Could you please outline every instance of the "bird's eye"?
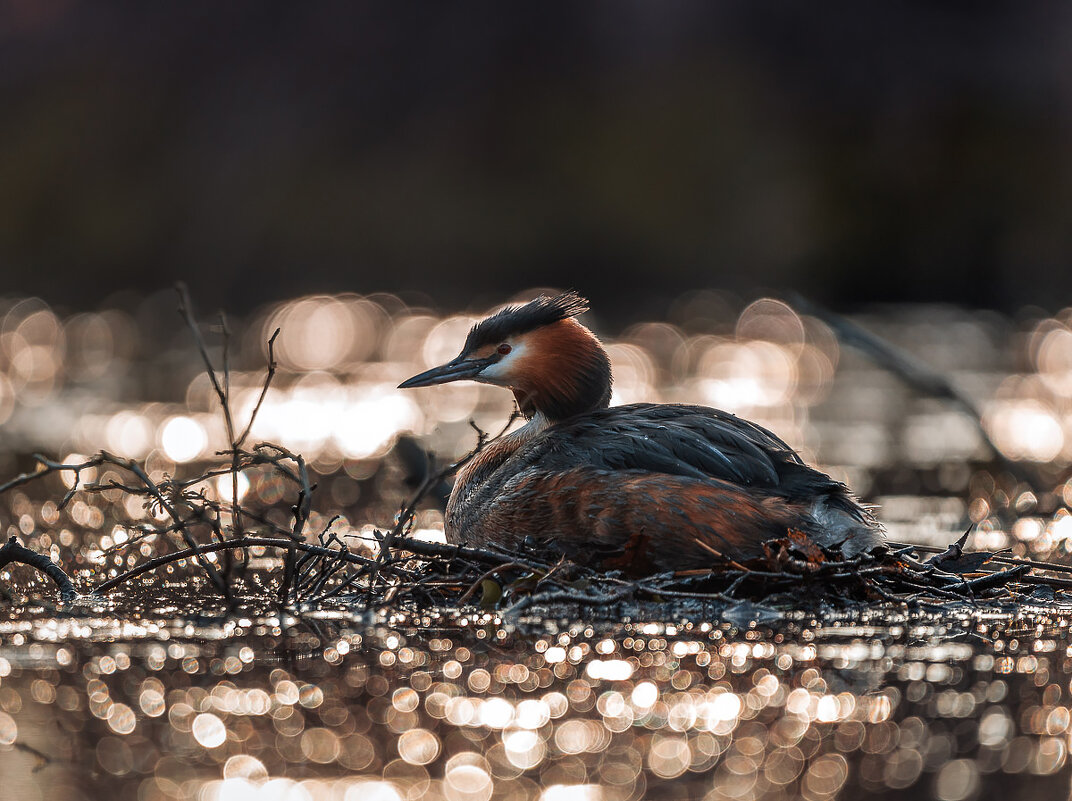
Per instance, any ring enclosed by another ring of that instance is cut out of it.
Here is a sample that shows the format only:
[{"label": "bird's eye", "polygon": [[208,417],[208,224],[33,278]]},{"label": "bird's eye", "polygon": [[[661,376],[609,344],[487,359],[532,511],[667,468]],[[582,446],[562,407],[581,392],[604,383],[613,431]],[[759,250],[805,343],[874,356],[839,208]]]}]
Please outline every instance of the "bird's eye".
[{"label": "bird's eye", "polygon": [[508,343],[503,343],[498,346],[497,351],[500,355],[506,355],[510,353],[512,349]]}]

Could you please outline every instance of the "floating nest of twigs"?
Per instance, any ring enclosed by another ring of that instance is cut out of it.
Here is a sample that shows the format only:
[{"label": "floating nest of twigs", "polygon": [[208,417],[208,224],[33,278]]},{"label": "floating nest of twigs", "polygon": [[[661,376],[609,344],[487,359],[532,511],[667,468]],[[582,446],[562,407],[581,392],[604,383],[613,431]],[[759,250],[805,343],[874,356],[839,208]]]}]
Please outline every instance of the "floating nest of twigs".
[{"label": "floating nest of twigs", "polygon": [[[345,597],[354,601],[415,610],[473,605],[498,611],[507,621],[538,613],[550,617],[574,617],[590,620],[637,619],[659,611],[664,619],[700,614],[733,622],[760,621],[790,611],[879,606],[928,611],[950,610],[964,606],[1007,607],[1072,603],[1072,595],[1065,595],[1072,581],[1054,573],[1071,572],[1065,566],[1019,559],[1000,553],[963,551],[968,533],[940,553],[928,554],[929,548],[909,546],[887,547],[848,559],[836,558],[810,541],[793,535],[767,543],[765,557],[745,563],[725,563],[706,570],[694,570],[635,578],[616,572],[601,572],[569,561],[563,556],[549,559],[547,546],[516,552],[493,549],[478,549],[399,538],[393,543],[395,557],[387,562],[373,582],[383,589]],[[395,565],[405,574],[393,574]]]},{"label": "floating nest of twigs", "polygon": [[[410,538],[401,531],[382,533],[378,555],[363,546],[359,552],[331,532],[323,532],[314,543],[248,533],[238,536],[229,531],[222,539],[152,557],[89,590],[96,596],[121,591],[146,574],[183,562],[196,570],[197,558],[218,551],[245,553],[253,547],[280,549],[285,557],[259,582],[249,583],[249,571],[222,571],[218,562],[197,586],[227,582],[220,595],[249,603],[251,586],[257,587],[262,601],[298,612],[342,607],[383,612],[480,608],[515,623],[525,619],[583,619],[587,622],[685,618],[722,619],[740,625],[774,620],[787,612],[884,608],[938,612],[982,607],[1009,610],[1027,605],[1057,608],[1072,605],[1067,566],[1020,559],[999,553],[963,551],[966,534],[942,552],[927,556],[925,548],[910,546],[883,548],[848,559],[835,558],[809,541],[791,535],[768,543],[763,559],[640,578],[591,569],[556,555],[545,546],[514,551],[449,545]],[[64,571],[45,556],[21,546],[13,536],[0,550],[0,568],[17,561],[43,572],[56,583],[62,601],[72,601],[80,595]]]}]

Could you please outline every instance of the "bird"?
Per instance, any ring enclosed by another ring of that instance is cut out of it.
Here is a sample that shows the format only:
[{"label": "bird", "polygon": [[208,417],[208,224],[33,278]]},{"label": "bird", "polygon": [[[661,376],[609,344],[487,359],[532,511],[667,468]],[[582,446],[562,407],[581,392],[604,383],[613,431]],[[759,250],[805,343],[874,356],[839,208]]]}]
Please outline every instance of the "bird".
[{"label": "bird", "polygon": [[635,403],[611,407],[612,377],[610,358],[595,334],[575,318],[589,310],[588,300],[570,291],[504,307],[472,326],[457,358],[405,380],[398,388],[408,389],[468,380],[510,389],[526,423],[483,446],[459,471],[445,510],[445,537],[450,544],[517,549],[525,545],[555,548],[574,562],[633,575],[698,570],[770,557],[769,543],[787,538],[847,558],[883,547],[884,534],[871,509],[861,504],[844,484],[808,464],[788,444],[764,427],[720,409],[684,404]]}]

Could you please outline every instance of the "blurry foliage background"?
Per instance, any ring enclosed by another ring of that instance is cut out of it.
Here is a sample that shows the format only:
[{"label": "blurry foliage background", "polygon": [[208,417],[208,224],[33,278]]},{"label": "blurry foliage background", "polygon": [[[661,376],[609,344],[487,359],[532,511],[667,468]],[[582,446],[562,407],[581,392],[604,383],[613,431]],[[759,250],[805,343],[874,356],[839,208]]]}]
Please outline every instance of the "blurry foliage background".
[{"label": "blurry foliage background", "polygon": [[1063,306],[1072,283],[1072,130],[1072,6],[1062,3],[865,3],[643,2],[482,4],[189,2],[169,3],[2,0],[0,18],[0,292],[80,307],[100,304],[119,290],[156,290],[183,276],[196,294],[234,311],[309,292],[422,290],[443,305],[486,307],[523,286],[567,284],[588,292],[604,314],[634,317],[692,287],[777,291],[793,288],[839,307],[863,302],[937,300],[1012,310],[1025,303]]}]

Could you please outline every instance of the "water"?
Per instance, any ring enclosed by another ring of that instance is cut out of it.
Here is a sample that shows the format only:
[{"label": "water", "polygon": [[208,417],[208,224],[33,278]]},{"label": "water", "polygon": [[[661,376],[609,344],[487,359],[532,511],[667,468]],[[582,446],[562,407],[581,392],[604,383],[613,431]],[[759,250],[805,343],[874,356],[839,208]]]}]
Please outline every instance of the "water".
[{"label": "water", "polygon": [[[174,564],[103,597],[56,609],[50,582],[21,566],[0,572],[0,585],[12,596],[0,615],[0,767],[6,798],[227,799],[603,799],[1068,798],[1072,649],[1063,597],[1042,607],[963,603],[940,615],[879,605],[814,613],[784,609],[756,626],[648,603],[638,618],[608,623],[602,610],[534,610],[503,620],[500,610],[370,609],[338,602],[314,609],[284,609],[272,600],[284,564],[276,552],[254,550],[243,591],[230,608],[189,563]],[[919,395],[838,342],[825,324],[773,301],[734,305],[731,298],[703,295],[683,299],[664,321],[635,324],[611,342],[618,403],[642,399],[717,404],[764,423],[876,504],[894,539],[944,546],[974,521],[970,545],[1068,562],[1072,495],[1072,365],[1068,313],[1013,320],[941,309],[879,311],[861,321],[947,376],[982,407],[982,428],[941,401]],[[406,394],[392,390],[399,380],[452,355],[470,321],[381,297],[306,299],[262,312],[235,341],[233,384],[238,410],[249,413],[263,380],[256,367],[266,333],[281,323],[280,372],[252,433],[306,454],[317,490],[307,530],[314,534],[329,525],[358,551],[374,552],[373,525],[387,526],[407,490],[394,442],[409,430],[447,459],[472,446],[471,418],[491,430],[510,412],[505,392],[460,385]],[[30,466],[25,454],[37,448],[62,458],[108,448],[141,461],[152,478],[195,475],[221,444],[222,425],[192,349],[173,331],[139,346],[123,338],[146,314],[135,310],[66,315],[30,299],[9,304],[0,327],[0,381],[7,478]],[[65,567],[83,591],[170,547],[161,534],[138,539],[138,529],[162,521],[160,510],[109,484],[124,471],[106,465],[83,475],[70,505],[59,503],[77,479],[65,471],[0,495],[0,520],[25,543]],[[294,488],[267,469],[254,469],[239,488],[241,498],[280,526],[290,521]],[[431,499],[417,517],[421,537],[441,538],[442,514]],[[232,485],[212,480],[198,486],[209,500],[227,502]]]},{"label": "water", "polygon": [[1017,614],[972,613],[943,619],[874,613],[851,619],[789,619],[774,627],[744,628],[708,623],[628,623],[606,630],[534,620],[511,631],[491,614],[399,616],[374,627],[344,615],[189,623],[102,617],[2,627],[5,646],[0,652],[0,742],[33,748],[0,751],[0,767],[20,798],[579,799],[598,798],[811,799],[916,796],[950,801],[973,798],[1063,798],[1068,795],[1069,687],[1068,617],[1025,612]]}]

